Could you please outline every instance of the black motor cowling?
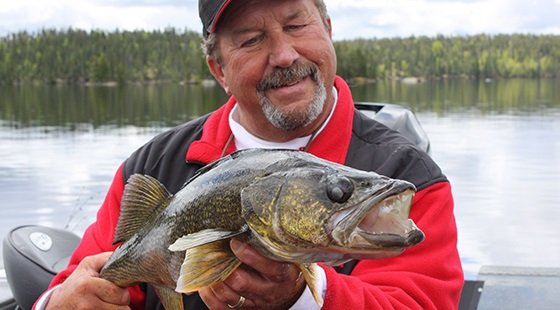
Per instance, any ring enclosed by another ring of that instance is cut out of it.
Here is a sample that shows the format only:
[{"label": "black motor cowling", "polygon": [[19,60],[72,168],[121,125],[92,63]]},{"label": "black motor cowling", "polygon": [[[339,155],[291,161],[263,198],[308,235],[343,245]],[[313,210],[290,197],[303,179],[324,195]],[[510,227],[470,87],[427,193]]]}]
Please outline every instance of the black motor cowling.
[{"label": "black motor cowling", "polygon": [[71,255],[77,246],[81,239],[73,233],[65,230],[40,226],[21,226],[12,230],[5,238],[3,244],[3,259],[7,279],[14,298],[21,309],[31,309],[38,297],[45,291],[55,275],[66,268]]}]

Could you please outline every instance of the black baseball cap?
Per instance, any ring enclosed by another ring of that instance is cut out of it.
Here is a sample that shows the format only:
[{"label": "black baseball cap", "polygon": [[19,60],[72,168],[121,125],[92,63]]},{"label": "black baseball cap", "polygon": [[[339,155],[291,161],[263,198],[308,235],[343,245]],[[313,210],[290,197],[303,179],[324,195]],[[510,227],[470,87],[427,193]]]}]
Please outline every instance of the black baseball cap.
[{"label": "black baseball cap", "polygon": [[213,33],[217,24],[218,20],[226,7],[232,0],[199,0],[199,15],[203,25],[203,34],[205,38],[208,38],[209,34]]}]

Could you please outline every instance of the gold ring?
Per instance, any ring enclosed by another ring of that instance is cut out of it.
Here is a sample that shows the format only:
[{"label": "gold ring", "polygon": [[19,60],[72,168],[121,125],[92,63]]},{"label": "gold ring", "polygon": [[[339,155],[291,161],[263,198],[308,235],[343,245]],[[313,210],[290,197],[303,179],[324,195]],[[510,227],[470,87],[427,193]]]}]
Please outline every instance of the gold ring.
[{"label": "gold ring", "polygon": [[227,304],[229,308],[237,308],[242,307],[246,299],[244,298],[246,297],[240,296],[240,298],[238,302],[234,305]]}]

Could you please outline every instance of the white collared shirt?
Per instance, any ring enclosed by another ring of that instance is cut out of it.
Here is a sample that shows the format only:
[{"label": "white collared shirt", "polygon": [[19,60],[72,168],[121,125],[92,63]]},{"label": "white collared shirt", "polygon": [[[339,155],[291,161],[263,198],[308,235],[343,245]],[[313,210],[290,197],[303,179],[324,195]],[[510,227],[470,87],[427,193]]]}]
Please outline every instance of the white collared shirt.
[{"label": "white collared shirt", "polygon": [[261,139],[253,135],[249,132],[239,123],[238,106],[236,104],[230,113],[229,118],[229,122],[231,130],[234,136],[234,140],[237,150],[252,148],[275,149],[284,149],[303,150],[307,145],[312,137],[315,138],[324,129],[334,113],[338,99],[338,91],[333,86],[333,91],[334,103],[331,111],[327,119],[323,123],[319,129],[315,134],[297,138],[286,142],[273,142]]}]

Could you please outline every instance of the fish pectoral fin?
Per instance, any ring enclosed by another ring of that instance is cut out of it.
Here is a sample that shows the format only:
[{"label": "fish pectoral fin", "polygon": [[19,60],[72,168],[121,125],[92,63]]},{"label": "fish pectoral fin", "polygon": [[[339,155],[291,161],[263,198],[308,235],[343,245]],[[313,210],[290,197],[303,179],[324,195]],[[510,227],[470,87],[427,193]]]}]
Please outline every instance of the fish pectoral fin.
[{"label": "fish pectoral fin", "polygon": [[316,303],[321,307],[322,307],[324,301],[322,295],[321,290],[318,286],[317,273],[317,268],[321,268],[316,264],[311,264],[295,263],[298,268],[300,269],[307,284]]},{"label": "fish pectoral fin", "polygon": [[156,294],[160,300],[163,306],[167,310],[174,310],[183,309],[183,301],[182,294],[177,292],[170,288],[162,286],[158,286],[154,285],[154,289]]},{"label": "fish pectoral fin", "polygon": [[244,225],[239,231],[233,231],[214,229],[206,229],[201,231],[186,235],[178,239],[172,244],[168,248],[169,250],[174,252],[187,250],[220,240],[229,239],[236,236],[240,235],[248,230],[248,226]]},{"label": "fish pectoral fin", "polygon": [[217,282],[225,280],[242,262],[233,254],[229,245],[229,239],[217,241],[193,248],[189,249],[186,254],[184,262],[181,267],[179,278],[177,282],[176,292],[189,293],[211,285]]}]

